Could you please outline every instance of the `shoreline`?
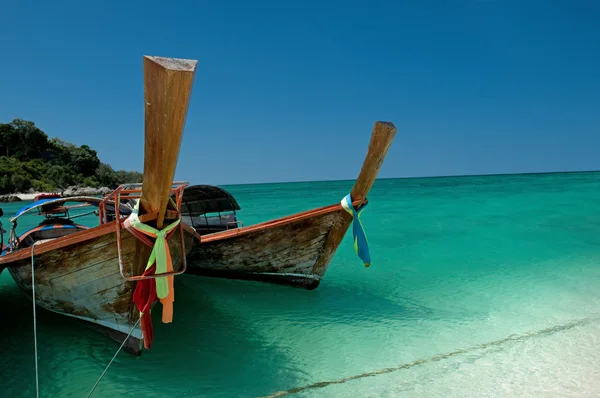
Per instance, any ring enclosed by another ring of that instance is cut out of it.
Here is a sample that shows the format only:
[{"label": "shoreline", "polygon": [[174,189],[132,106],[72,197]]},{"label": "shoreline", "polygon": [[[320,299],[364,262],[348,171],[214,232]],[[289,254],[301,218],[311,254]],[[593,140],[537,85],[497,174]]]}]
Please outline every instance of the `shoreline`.
[{"label": "shoreline", "polygon": [[50,192],[36,192],[34,193],[18,193],[6,195],[7,196],[13,196],[18,198],[22,201],[33,200],[37,195],[46,194]]},{"label": "shoreline", "polygon": [[39,192],[13,193],[0,195],[0,203],[7,203],[25,201],[33,201],[37,195],[57,193],[63,197],[84,196],[92,196],[105,195],[113,191],[107,187],[92,188],[94,187],[77,187],[73,186],[62,190],[57,190],[53,192]]}]

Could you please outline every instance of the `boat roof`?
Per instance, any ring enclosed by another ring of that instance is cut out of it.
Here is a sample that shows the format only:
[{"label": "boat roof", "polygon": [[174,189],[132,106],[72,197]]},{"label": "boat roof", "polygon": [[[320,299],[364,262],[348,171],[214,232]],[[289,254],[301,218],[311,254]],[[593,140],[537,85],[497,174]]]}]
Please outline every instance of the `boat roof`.
[{"label": "boat roof", "polygon": [[186,213],[190,216],[194,217],[208,213],[213,213],[229,211],[235,211],[241,209],[237,201],[229,192],[222,188],[210,185],[193,185],[185,188],[183,192],[181,210],[182,214]]},{"label": "boat roof", "polygon": [[[10,221],[13,222],[20,217],[33,210],[48,204],[61,204],[69,202],[87,203],[91,205],[98,206],[103,200],[103,198],[94,197],[90,196],[77,196],[75,197],[67,197],[55,198],[41,199],[25,206],[20,209],[13,217]],[[121,204],[120,207],[124,211],[131,211],[130,207],[124,204]],[[111,207],[114,207],[114,203],[111,201],[110,203]]]}]

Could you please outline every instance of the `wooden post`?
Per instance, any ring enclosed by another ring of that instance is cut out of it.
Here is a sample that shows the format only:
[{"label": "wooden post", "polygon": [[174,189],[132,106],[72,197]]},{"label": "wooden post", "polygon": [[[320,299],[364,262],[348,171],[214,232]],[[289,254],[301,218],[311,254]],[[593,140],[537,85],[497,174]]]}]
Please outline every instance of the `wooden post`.
[{"label": "wooden post", "polygon": [[150,213],[155,211],[159,213],[156,222],[157,229],[162,229],[165,214],[171,191],[192,87],[197,61],[180,59],[144,56],[145,123],[145,136],[143,189],[140,201],[140,213]]},{"label": "wooden post", "polygon": [[362,204],[375,181],[381,167],[397,130],[393,123],[389,122],[378,122],[375,123],[368,149],[367,154],[359,175],[351,191],[352,201],[360,200]]}]

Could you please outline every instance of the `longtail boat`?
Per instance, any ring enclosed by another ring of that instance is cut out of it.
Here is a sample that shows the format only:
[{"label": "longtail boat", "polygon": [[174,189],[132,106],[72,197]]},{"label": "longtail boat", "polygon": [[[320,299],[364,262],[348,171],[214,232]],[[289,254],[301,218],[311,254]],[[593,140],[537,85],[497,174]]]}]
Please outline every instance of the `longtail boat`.
[{"label": "longtail boat", "polygon": [[241,226],[235,212],[241,208],[236,200],[225,189],[203,185],[187,187],[184,191],[182,205],[182,216],[185,223],[195,228],[197,234],[194,238],[194,245],[187,258],[188,274],[236,279],[252,280],[312,289],[318,287],[333,256],[354,219],[353,233],[355,249],[366,266],[370,266],[370,257],[365,235],[358,216],[368,201],[367,196],[383,163],[396,132],[396,128],[391,122],[376,122],[373,130],[366,157],[359,175],[349,195],[343,198],[341,203],[315,209],[249,226]]},{"label": "longtail boat", "polygon": [[[9,239],[2,249],[0,260],[0,271],[7,269],[21,290],[32,298],[32,279],[35,287],[35,302],[45,309],[77,319],[102,331],[117,342],[125,342],[124,351],[140,356],[143,347],[150,348],[153,339],[150,309],[159,299],[163,307],[163,322],[171,322],[173,313],[173,277],[185,271],[185,255],[191,248],[194,230],[180,221],[181,194],[188,183],[173,182],[197,61],[180,59],[145,56],[143,60],[144,70],[145,134],[143,184],[122,185],[104,198],[88,197],[61,198],[54,196],[39,199],[19,211],[11,220],[12,226]],[[98,226],[90,227],[73,223],[72,208],[92,205],[98,215]],[[15,232],[19,218],[36,212],[45,219],[37,226],[19,235]],[[69,206],[69,201],[77,204]]]}]

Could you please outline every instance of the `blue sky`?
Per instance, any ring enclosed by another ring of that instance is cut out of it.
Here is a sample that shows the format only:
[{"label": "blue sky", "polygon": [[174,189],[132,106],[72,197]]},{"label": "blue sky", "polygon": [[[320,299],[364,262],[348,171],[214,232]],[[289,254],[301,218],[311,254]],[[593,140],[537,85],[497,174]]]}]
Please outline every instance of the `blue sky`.
[{"label": "blue sky", "polygon": [[474,0],[436,1],[187,1],[143,1],[120,2],[42,1],[3,1],[0,28],[0,123],[18,117],[33,121],[49,135],[96,148],[101,159],[116,168],[143,170],[143,54],[189,58],[199,61],[176,177],[194,183],[222,184],[314,180],[355,179],[360,169],[375,120],[393,121],[399,130],[379,177],[393,177],[589,170],[600,170],[600,2],[590,1],[490,1]]}]

